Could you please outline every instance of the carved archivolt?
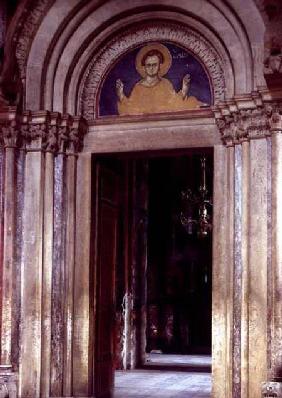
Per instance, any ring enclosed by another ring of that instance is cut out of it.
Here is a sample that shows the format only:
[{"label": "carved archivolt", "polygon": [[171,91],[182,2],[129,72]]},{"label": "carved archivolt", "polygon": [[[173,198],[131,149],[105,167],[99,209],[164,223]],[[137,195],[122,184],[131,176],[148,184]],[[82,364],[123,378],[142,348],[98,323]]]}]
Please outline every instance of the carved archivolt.
[{"label": "carved archivolt", "polygon": [[122,54],[131,49],[150,41],[170,41],[185,48],[197,57],[204,66],[210,78],[215,102],[224,99],[225,88],[224,67],[224,62],[218,53],[206,39],[198,33],[187,27],[168,22],[152,22],[152,23],[129,29],[118,35],[111,41],[94,57],[85,74],[82,83],[82,92],[80,106],[80,110],[85,118],[89,120],[94,119],[97,114],[97,100],[99,93],[99,89],[106,73]]},{"label": "carved archivolt", "polygon": [[20,72],[21,77],[25,78],[27,60],[31,44],[35,34],[44,16],[50,8],[55,1],[56,0],[32,0],[29,6],[30,11],[27,16],[23,23],[23,27],[20,33],[17,41],[16,50],[16,56]]}]

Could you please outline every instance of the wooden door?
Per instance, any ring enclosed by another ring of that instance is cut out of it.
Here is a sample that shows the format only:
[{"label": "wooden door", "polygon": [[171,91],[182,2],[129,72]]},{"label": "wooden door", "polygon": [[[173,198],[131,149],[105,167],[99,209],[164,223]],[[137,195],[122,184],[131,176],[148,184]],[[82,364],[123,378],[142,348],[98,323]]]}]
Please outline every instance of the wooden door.
[{"label": "wooden door", "polygon": [[96,300],[96,322],[95,345],[94,374],[94,383],[95,397],[100,398],[107,398],[111,397],[113,388],[114,370],[114,348],[113,344],[114,324],[114,309],[115,295],[114,291],[115,269],[117,253],[118,226],[119,210],[119,178],[117,173],[113,169],[100,165],[96,165],[96,213],[97,217],[96,230],[96,287],[97,291]]}]

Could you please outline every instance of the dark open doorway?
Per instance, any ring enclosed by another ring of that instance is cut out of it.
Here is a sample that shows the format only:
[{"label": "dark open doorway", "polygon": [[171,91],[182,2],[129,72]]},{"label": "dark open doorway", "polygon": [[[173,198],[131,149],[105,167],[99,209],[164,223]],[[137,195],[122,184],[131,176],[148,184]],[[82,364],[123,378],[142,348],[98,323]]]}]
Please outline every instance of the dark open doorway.
[{"label": "dark open doorway", "polygon": [[[181,215],[184,206],[181,193],[189,189],[197,196],[201,182],[201,158],[204,152],[191,152],[182,156],[157,158],[149,160],[148,255],[147,278],[148,282],[147,295],[147,353],[151,351],[176,354],[211,354],[211,308],[212,252],[212,232],[208,233],[206,237],[200,237],[196,226],[193,222],[189,230],[185,229],[181,222]],[[212,195],[212,153],[204,153],[207,163],[206,179],[209,195]],[[193,216],[197,221],[199,208],[195,203],[191,211]]]},{"label": "dark open doorway", "polygon": [[[180,222],[180,217],[183,207],[181,192],[188,188],[197,195],[201,180],[200,158],[204,155],[207,163],[206,183],[210,196],[212,196],[213,178],[213,154],[211,149],[197,149],[165,153],[104,155],[93,160],[94,177],[93,184],[93,241],[95,241],[93,256],[97,294],[95,302],[96,306],[95,370],[96,378],[95,392],[97,397],[110,397],[113,370],[125,370],[148,367],[152,368],[152,352],[167,356],[166,358],[176,370],[176,355],[211,354],[211,285],[212,263],[212,231],[204,239],[198,236],[196,224],[187,230]],[[210,361],[204,361],[202,371],[210,372]],[[196,205],[192,210],[192,218],[197,219],[198,210]]]}]

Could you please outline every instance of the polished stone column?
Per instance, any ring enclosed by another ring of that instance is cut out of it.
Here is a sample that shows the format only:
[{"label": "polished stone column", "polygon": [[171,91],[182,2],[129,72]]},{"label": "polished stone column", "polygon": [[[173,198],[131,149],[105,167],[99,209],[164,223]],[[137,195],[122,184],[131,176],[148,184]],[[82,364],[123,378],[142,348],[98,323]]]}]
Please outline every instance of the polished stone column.
[{"label": "polished stone column", "polygon": [[241,137],[242,155],[242,196],[241,235],[242,249],[241,258],[242,264],[241,287],[242,290],[241,295],[241,397],[248,398],[249,368],[248,370],[249,347],[249,257],[249,238],[248,240],[249,232],[249,142],[248,137]]},{"label": "polished stone column", "polygon": [[77,174],[77,154],[80,148],[79,127],[79,119],[74,118],[70,131],[70,137],[69,144],[66,151],[66,193],[65,197],[66,211],[66,247],[65,270],[65,283],[64,306],[64,371],[63,390],[64,396],[71,396],[73,389],[73,357],[74,305],[74,293],[75,271],[75,251],[76,229],[76,196]]},{"label": "polished stone column", "polygon": [[45,174],[45,155],[42,150],[42,146],[47,132],[47,121],[49,117],[48,113],[44,112],[39,112],[31,118],[26,135],[27,142],[26,146],[25,185],[23,219],[24,236],[23,243],[22,275],[21,298],[21,346],[19,376],[19,397],[24,398],[40,398],[42,359],[41,355],[42,343],[42,324],[43,270],[44,247],[43,246],[44,222],[44,196]]},{"label": "polished stone column", "polygon": [[241,390],[241,314],[242,292],[242,148],[239,142],[236,142],[234,154],[234,258],[233,281],[233,326],[232,363],[233,367],[232,371],[233,397],[240,396]]},{"label": "polished stone column", "polygon": [[272,117],[272,121],[271,125],[272,129],[272,211],[272,295],[272,301],[271,305],[272,309],[272,323],[273,327],[272,331],[271,358],[271,375],[274,380],[282,382],[282,298],[282,116],[277,114]]},{"label": "polished stone column", "polygon": [[268,241],[268,213],[267,209],[268,205],[267,186],[268,170],[268,156],[267,139],[263,137],[250,140],[250,174],[249,187],[250,191],[249,210],[249,292],[248,296],[249,308],[249,371],[249,385],[248,398],[255,398],[259,397],[261,393],[261,384],[267,377],[267,287]]},{"label": "polished stone column", "polygon": [[212,284],[213,292],[212,311],[213,315],[212,320],[212,369],[213,383],[212,398],[226,398],[230,392],[230,386],[231,382],[227,364],[230,359],[230,342],[229,338],[230,334],[229,326],[227,321],[229,306],[227,302],[230,287],[227,281],[230,281],[230,267],[228,251],[230,246],[228,216],[229,212],[228,199],[229,183],[228,168],[229,158],[228,150],[223,146],[216,146],[214,150],[214,191],[213,200],[214,204],[213,213],[213,279]]},{"label": "polished stone column", "polygon": [[58,124],[60,121],[60,115],[56,113],[50,114],[50,123],[48,127],[48,140],[45,146],[45,170],[44,193],[44,200],[43,233],[44,244],[43,249],[42,289],[42,351],[41,356],[42,360],[41,377],[41,394],[42,398],[48,398],[50,394],[51,351],[51,332],[52,320],[51,315],[52,303],[52,281],[53,245],[53,236],[54,220],[53,216],[54,200],[54,156],[58,148],[57,147]]},{"label": "polished stone column", "polygon": [[14,113],[11,117],[15,118],[11,121],[7,120],[7,125],[2,127],[2,134],[4,142],[4,172],[3,176],[4,180],[3,189],[3,217],[4,221],[3,232],[3,249],[2,288],[2,308],[1,331],[1,365],[12,368],[12,350],[13,314],[13,308],[15,296],[14,285],[14,281],[16,277],[15,270],[15,260],[16,212],[16,164],[15,162],[16,156],[15,152],[19,142],[19,130]]},{"label": "polished stone column", "polygon": [[66,216],[67,212],[66,201],[66,149],[69,139],[69,127],[66,119],[62,119],[63,126],[60,126],[58,136],[59,145],[58,152],[54,161],[54,206],[53,213],[54,217],[53,222],[53,247],[52,270],[52,282],[51,331],[52,335],[51,346],[51,379],[50,384],[51,396],[63,396],[64,366],[64,341],[65,337],[64,333],[65,295],[65,288],[66,276],[65,272],[66,256]]},{"label": "polished stone column", "polygon": [[93,319],[94,297],[94,278],[93,271],[90,266],[90,255],[91,217],[91,154],[80,154],[77,161],[76,207],[76,234],[75,257],[74,284],[74,299],[73,316],[74,316],[73,329],[73,396],[91,396],[93,383],[93,354],[95,349],[94,344],[94,334],[95,332]]}]

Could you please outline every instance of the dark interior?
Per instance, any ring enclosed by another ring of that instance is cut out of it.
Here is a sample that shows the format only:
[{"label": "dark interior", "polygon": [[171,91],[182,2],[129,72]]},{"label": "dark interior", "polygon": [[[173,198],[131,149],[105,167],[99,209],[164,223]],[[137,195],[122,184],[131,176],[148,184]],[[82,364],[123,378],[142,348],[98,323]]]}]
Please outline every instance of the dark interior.
[{"label": "dark interior", "polygon": [[[147,302],[148,306],[147,341],[147,351],[158,350],[165,353],[186,354],[211,352],[211,311],[212,259],[212,233],[203,239],[199,237],[195,227],[188,233],[180,222],[180,215],[183,205],[181,198],[181,191],[189,187],[196,195],[199,188],[201,177],[200,157],[203,153],[197,151],[184,156],[156,158],[149,161],[149,205],[148,228],[148,251]],[[207,164],[207,183],[210,196],[212,194],[212,178],[213,162],[212,153],[206,152]],[[197,207],[195,205],[193,217],[197,218]]]}]

